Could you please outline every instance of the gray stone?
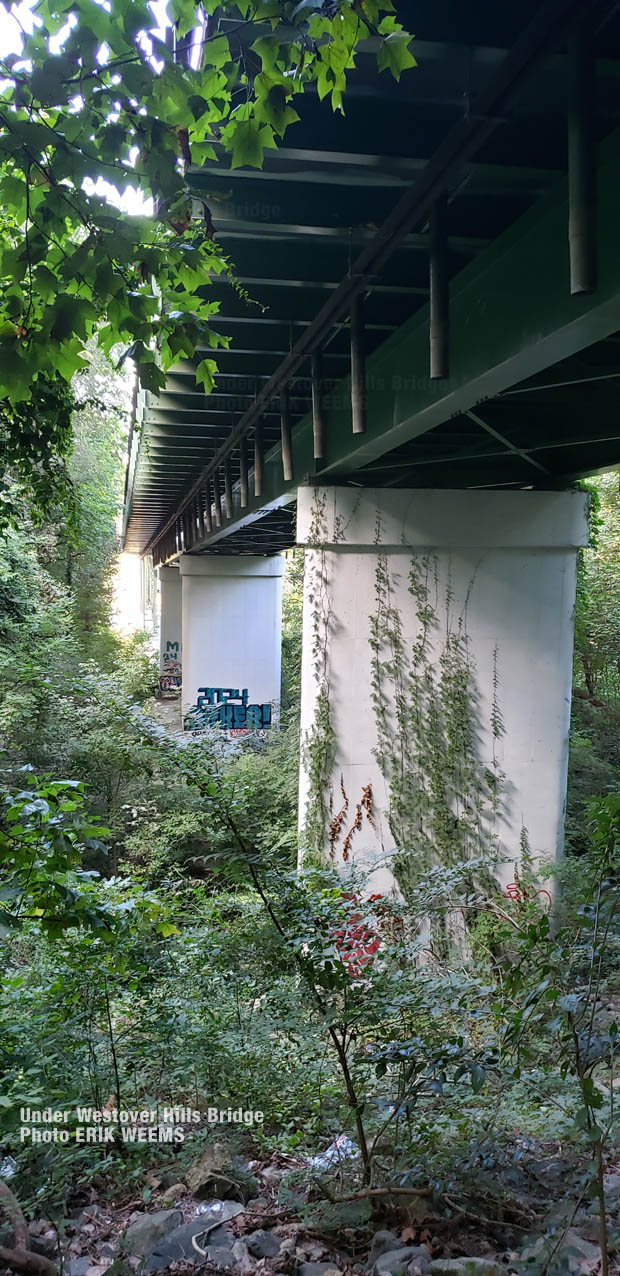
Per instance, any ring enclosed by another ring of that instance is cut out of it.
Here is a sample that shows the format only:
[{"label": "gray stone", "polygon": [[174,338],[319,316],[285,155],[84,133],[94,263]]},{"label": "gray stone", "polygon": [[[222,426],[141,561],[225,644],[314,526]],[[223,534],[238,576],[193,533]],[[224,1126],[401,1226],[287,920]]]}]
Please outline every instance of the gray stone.
[{"label": "gray stone", "polygon": [[112,1242],[103,1242],[98,1248],[98,1253],[100,1258],[113,1260],[117,1256],[119,1248],[117,1244]]},{"label": "gray stone", "polygon": [[247,1273],[253,1271],[255,1267],[255,1263],[250,1256],[245,1242],[238,1238],[234,1243],[231,1251],[235,1261],[235,1265],[238,1271],[242,1273]]},{"label": "gray stone", "polygon": [[224,1268],[232,1268],[236,1266],[236,1261],[231,1249],[220,1246],[209,1246],[206,1250],[206,1259],[217,1267]]},{"label": "gray stone", "polygon": [[408,1272],[408,1264],[415,1260],[423,1272],[428,1271],[430,1266],[430,1256],[425,1246],[402,1246],[398,1248],[386,1251],[379,1256],[374,1265],[375,1276],[394,1276],[398,1273]]},{"label": "gray stone", "polygon": [[[596,1243],[600,1243],[600,1217],[597,1209],[595,1210],[580,1210],[574,1220],[574,1223],[578,1226],[579,1232],[586,1240]],[[598,1208],[598,1202],[596,1204]]]},{"label": "gray stone", "polygon": [[[586,1239],[572,1228],[567,1231],[557,1255],[562,1257],[565,1261],[569,1271],[580,1270],[583,1262],[590,1264],[596,1264],[601,1259],[601,1251],[599,1246]],[[521,1251],[521,1260],[527,1262],[537,1259],[546,1246],[552,1246],[558,1242],[554,1236],[542,1236]]]},{"label": "gray stone", "polygon": [[582,1259],[588,1262],[595,1262],[599,1260],[601,1256],[600,1247],[587,1240],[575,1230],[572,1228],[567,1231],[564,1241],[563,1249],[572,1249]]},{"label": "gray stone", "polygon": [[374,1234],[368,1257],[368,1266],[371,1271],[377,1260],[382,1254],[399,1249],[400,1241],[396,1234],[387,1230],[380,1230]]},{"label": "gray stone", "polygon": [[430,1263],[431,1261],[429,1252],[425,1245],[417,1247],[418,1253],[411,1258],[407,1265],[407,1270],[410,1276],[429,1276],[430,1270]]},{"label": "gray stone", "polygon": [[181,1179],[181,1176],[178,1170],[165,1171],[161,1176],[161,1184],[162,1188],[167,1189],[179,1183]]},{"label": "gray stone", "polygon": [[92,1258],[85,1256],[70,1260],[65,1266],[64,1269],[66,1276],[85,1276],[92,1265]]},{"label": "gray stone", "polygon": [[181,1211],[163,1209],[150,1214],[142,1214],[127,1228],[123,1240],[125,1249],[130,1253],[140,1256],[146,1255],[160,1238],[182,1224],[183,1218]]},{"label": "gray stone", "polygon": [[[606,1213],[613,1217],[618,1215],[620,1211],[620,1186],[616,1186],[605,1191],[605,1203]],[[597,1199],[592,1204],[592,1212],[599,1212],[599,1203]]]},{"label": "gray stone", "polygon": [[272,1233],[263,1229],[258,1229],[245,1237],[245,1241],[249,1254],[258,1259],[270,1257],[273,1257],[280,1252],[281,1240]]},{"label": "gray stone", "polygon": [[162,1195],[162,1200],[167,1203],[174,1203],[185,1197],[188,1193],[187,1186],[183,1183],[177,1182],[166,1188]]},{"label": "gray stone", "polygon": [[58,1247],[56,1237],[40,1236],[31,1236],[29,1242],[29,1248],[36,1254],[51,1259],[55,1259],[58,1254]]},{"label": "gray stone", "polygon": [[222,1145],[216,1144],[206,1149],[186,1173],[186,1180],[190,1193],[198,1199],[204,1199],[211,1196],[231,1198],[245,1202],[258,1193],[258,1182],[247,1166],[240,1160],[231,1163],[229,1155]]},{"label": "gray stone", "polygon": [[501,1264],[485,1257],[473,1256],[463,1256],[451,1259],[438,1258],[430,1263],[430,1276],[506,1276],[506,1268]]},{"label": "gray stone", "polygon": [[[173,1262],[197,1263],[204,1265],[206,1252],[211,1248],[232,1250],[233,1239],[223,1225],[213,1228],[208,1216],[202,1215],[170,1232],[161,1238],[146,1255],[144,1269],[146,1273],[162,1271]],[[192,1243],[195,1237],[196,1246]]]}]

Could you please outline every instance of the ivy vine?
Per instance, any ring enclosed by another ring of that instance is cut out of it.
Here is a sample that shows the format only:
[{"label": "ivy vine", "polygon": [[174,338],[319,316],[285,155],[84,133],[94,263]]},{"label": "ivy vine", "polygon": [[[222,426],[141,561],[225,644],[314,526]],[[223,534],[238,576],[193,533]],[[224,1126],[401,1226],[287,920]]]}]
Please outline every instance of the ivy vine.
[{"label": "ivy vine", "polygon": [[[504,779],[497,762],[496,745],[503,731],[499,700],[498,651],[493,654],[493,697],[490,726],[493,743],[493,760],[487,768],[478,759],[479,718],[474,665],[466,630],[467,598],[460,614],[453,615],[453,594],[450,576],[444,591],[445,618],[440,626],[440,584],[437,556],[427,554],[412,556],[407,583],[419,624],[418,634],[410,646],[405,640],[401,615],[394,598],[394,584],[386,555],[378,551],[375,575],[375,614],[371,618],[371,695],[377,730],[375,755],[389,792],[388,823],[397,847],[393,864],[396,878],[405,898],[433,866],[453,867],[467,860],[478,859],[498,849],[497,824]],[[380,528],[378,523],[375,540],[379,546]]]},{"label": "ivy vine", "polygon": [[330,780],[335,750],[335,735],[331,716],[329,672],[329,644],[332,610],[325,550],[321,546],[326,537],[326,492],[316,488],[313,499],[309,535],[310,542],[320,547],[305,555],[306,596],[311,608],[312,642],[311,649],[314,679],[317,690],[313,722],[302,740],[302,758],[307,773],[308,791],[304,825],[301,835],[301,846],[306,863],[323,863],[327,826],[331,819],[333,803]]},{"label": "ivy vine", "polygon": [[[504,731],[499,700],[499,654],[496,647],[493,657],[490,735],[494,746],[488,767],[480,761],[478,743],[480,716],[476,686],[476,673],[467,633],[467,609],[473,578],[461,610],[456,614],[450,572],[442,593],[437,556],[414,553],[409,562],[408,586],[419,628],[412,643],[406,637],[387,555],[381,551],[381,523],[378,515],[376,525],[375,609],[370,618],[371,673],[370,697],[375,719],[377,740],[374,753],[389,794],[388,824],[397,848],[393,858],[393,872],[404,897],[411,896],[426,873],[439,866],[450,870],[468,860],[482,861],[499,852],[497,826],[505,780],[497,759],[497,744]],[[361,828],[363,814],[374,829],[372,786],[365,787],[360,801],[351,803],[341,776],[339,801],[335,810],[333,787],[336,742],[331,710],[329,646],[334,626],[332,587],[325,554],[327,493],[317,488],[313,500],[308,540],[315,547],[306,558],[306,596],[311,609],[311,647],[316,700],[313,722],[302,740],[302,754],[309,785],[302,841],[304,859],[323,863],[327,845],[332,856],[342,840],[342,859],[348,859],[353,835]],[[334,525],[334,541],[346,540],[346,529],[341,520]]]}]

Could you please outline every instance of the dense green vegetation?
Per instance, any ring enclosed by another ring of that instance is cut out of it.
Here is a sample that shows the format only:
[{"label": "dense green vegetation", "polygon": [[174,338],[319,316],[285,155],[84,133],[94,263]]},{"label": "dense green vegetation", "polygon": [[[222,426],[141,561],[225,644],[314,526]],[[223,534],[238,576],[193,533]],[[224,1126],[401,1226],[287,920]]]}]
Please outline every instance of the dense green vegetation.
[{"label": "dense green vegetation", "polygon": [[620,491],[617,472],[603,476],[590,485],[593,494],[591,523],[593,545],[580,556],[575,624],[575,662],[569,785],[567,809],[567,837],[569,848],[581,854],[588,845],[586,806],[592,794],[617,793],[620,789],[620,612],[617,604],[620,593]]},{"label": "dense green vegetation", "polygon": [[[348,1188],[394,1183],[411,1190],[435,1189],[439,1208],[505,1219],[518,1235],[547,1228],[544,1210],[509,1195],[503,1175],[523,1157],[522,1142],[564,1149],[567,1202],[602,1201],[603,1171],[617,1141],[612,1096],[620,949],[620,792],[617,735],[620,645],[616,614],[620,501],[616,475],[598,480],[595,540],[580,565],[568,835],[570,855],[561,870],[562,898],[550,925],[545,884],[525,862],[517,896],[509,900],[470,864],[432,866],[404,901],[368,895],[361,874],[336,875],[328,864],[297,873],[296,817],[302,561],[299,550],[288,558],[285,597],[283,725],[268,742],[223,749],[218,736],[181,743],[150,695],[157,674],[147,636],[123,640],[109,627],[124,432],[114,376],[97,355],[76,384],[68,485],[42,519],[17,477],[9,493],[15,515],[0,544],[0,720],[4,798],[0,820],[0,947],[4,972],[0,1008],[0,1110],[4,1151],[17,1159],[21,1202],[44,1211],[60,1219],[94,1180],[103,1197],[138,1189],[153,1163],[170,1161],[170,1148],[62,1145],[46,1149],[19,1142],[20,1108],[83,1104],[149,1107],[164,1103],[262,1109],[264,1123],[231,1138],[231,1149],[311,1155],[345,1131],[360,1151],[346,1173]],[[177,1153],[178,1173],[211,1137],[201,1126]],[[466,946],[451,942],[455,915],[465,919]],[[316,1178],[316,1208],[334,1192]]]}]

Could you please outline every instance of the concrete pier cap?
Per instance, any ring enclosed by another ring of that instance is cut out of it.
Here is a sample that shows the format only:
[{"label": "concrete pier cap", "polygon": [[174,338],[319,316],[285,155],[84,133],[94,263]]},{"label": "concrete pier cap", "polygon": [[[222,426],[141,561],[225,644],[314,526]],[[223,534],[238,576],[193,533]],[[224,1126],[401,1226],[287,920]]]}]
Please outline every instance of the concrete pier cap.
[{"label": "concrete pier cap", "polygon": [[[588,543],[587,496],[584,492],[378,489],[308,486],[298,489],[298,542],[306,546],[302,670],[300,818],[302,853],[316,852],[317,795],[310,758],[316,737],[317,709],[328,714],[333,743],[323,778],[323,852],[336,863],[354,861],[373,871],[373,890],[394,889],[394,850],[409,839],[421,856],[432,853],[433,830],[415,810],[417,794],[425,787],[436,738],[425,747],[425,733],[448,730],[447,671],[459,662],[468,682],[471,752],[468,767],[480,777],[478,794],[463,798],[453,777],[445,775],[446,807],[461,818],[469,800],[480,804],[486,840],[505,859],[496,876],[510,883],[526,846],[535,862],[562,854],[570,714],[574,611],[578,549]],[[475,836],[465,833],[461,859],[476,854]],[[492,773],[502,794],[491,801],[487,787]],[[393,674],[395,626],[401,653]],[[399,753],[400,780],[393,774]],[[404,739],[410,726],[415,739]]]}]

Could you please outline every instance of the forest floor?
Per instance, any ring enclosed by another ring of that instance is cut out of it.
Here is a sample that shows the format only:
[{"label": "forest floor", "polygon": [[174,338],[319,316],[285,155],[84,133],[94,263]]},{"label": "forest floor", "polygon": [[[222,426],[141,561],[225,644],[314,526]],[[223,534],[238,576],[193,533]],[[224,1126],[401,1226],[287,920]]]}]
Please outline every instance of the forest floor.
[{"label": "forest floor", "polygon": [[[267,1160],[234,1155],[221,1143],[210,1144],[185,1171],[172,1159],[144,1172],[130,1192],[107,1193],[102,1183],[83,1190],[83,1199],[63,1225],[61,1238],[50,1220],[43,1216],[28,1224],[31,1248],[50,1259],[65,1276],[96,1276],[169,1271],[179,1276],[228,1271],[244,1276],[430,1276],[500,1276],[509,1272],[596,1274],[602,1269],[597,1206],[565,1192],[576,1168],[575,1157],[557,1143],[541,1144],[515,1134],[512,1161],[490,1173],[478,1166],[468,1185],[456,1182],[390,1194],[359,1188],[353,1159],[324,1167],[324,1160],[276,1153]],[[605,1181],[612,1272],[620,1269],[620,1166],[607,1165]],[[475,1181],[478,1200],[471,1195]],[[0,1243],[11,1242],[0,1233]]]}]

